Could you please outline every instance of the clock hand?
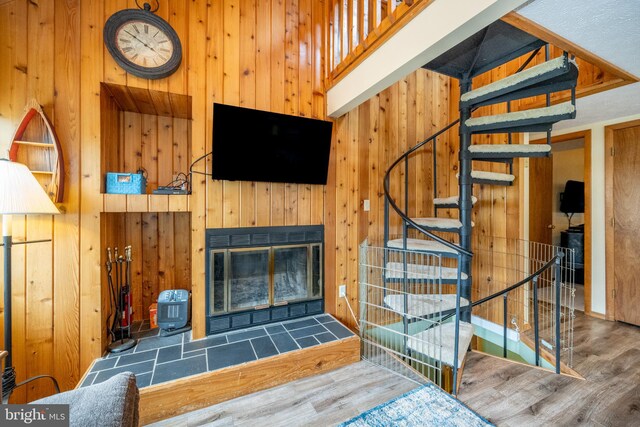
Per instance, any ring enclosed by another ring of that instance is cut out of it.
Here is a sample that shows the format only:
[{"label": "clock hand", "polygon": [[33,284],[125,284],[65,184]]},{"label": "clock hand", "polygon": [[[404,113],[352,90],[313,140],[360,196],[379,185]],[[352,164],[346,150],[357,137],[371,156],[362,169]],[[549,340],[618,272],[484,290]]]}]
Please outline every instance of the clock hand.
[{"label": "clock hand", "polygon": [[133,34],[126,30],[124,30],[125,32],[138,41],[157,55],[162,59],[165,60],[167,59],[165,57],[143,41],[143,40],[140,39]]}]

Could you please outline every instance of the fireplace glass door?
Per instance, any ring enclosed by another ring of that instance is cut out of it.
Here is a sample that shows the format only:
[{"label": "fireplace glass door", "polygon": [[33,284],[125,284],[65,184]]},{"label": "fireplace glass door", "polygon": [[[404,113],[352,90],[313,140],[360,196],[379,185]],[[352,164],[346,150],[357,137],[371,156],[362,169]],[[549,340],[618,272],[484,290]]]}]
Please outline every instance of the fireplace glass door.
[{"label": "fireplace glass door", "polygon": [[245,310],[251,308],[269,306],[270,299],[269,260],[269,249],[253,249],[249,250],[234,250],[229,252],[228,257],[228,301],[229,299],[228,311],[232,311]]},{"label": "fireplace glass door", "polygon": [[322,298],[322,255],[321,244],[300,245],[238,249],[212,250],[210,254],[209,301],[209,316],[214,315],[284,305],[293,302]]}]

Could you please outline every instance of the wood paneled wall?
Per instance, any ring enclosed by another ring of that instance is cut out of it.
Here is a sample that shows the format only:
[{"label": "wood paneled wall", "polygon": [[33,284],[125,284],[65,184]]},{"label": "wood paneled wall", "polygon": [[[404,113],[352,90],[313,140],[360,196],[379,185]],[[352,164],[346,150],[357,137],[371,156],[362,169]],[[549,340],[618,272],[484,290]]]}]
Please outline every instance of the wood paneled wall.
[{"label": "wood paneled wall", "polygon": [[[130,244],[141,246],[134,276],[135,310],[143,314],[156,294],[172,281],[193,287],[194,336],[204,335],[204,228],[257,225],[324,224],[325,190],[323,186],[219,182],[198,174],[194,181],[189,213],[102,214],[103,165],[115,165],[121,172],[143,166],[150,175],[150,188],[170,182],[174,172],[183,171],[196,159],[210,151],[213,101],[316,118],[325,118],[323,44],[324,0],[220,0],[161,0],[158,13],[175,27],[183,46],[183,62],[177,72],[168,78],[151,81],[126,74],[110,57],[102,41],[103,24],[112,13],[125,8],[136,8],[135,0],[65,0],[47,1],[9,0],[0,2],[0,48],[4,59],[0,65],[0,145],[7,145],[28,98],[36,97],[52,120],[61,140],[67,165],[67,193],[61,208],[65,213],[55,217],[19,217],[14,220],[15,240],[51,238],[53,242],[15,248],[13,255],[13,300],[14,336],[13,357],[19,381],[37,374],[55,374],[64,389],[73,388],[93,359],[101,355],[105,345],[104,321],[107,303],[103,253],[106,246]],[[112,116],[115,128],[102,127],[101,82],[191,96],[192,119],[170,119],[140,113],[120,112]],[[43,381],[19,390],[12,401],[25,402],[50,394],[53,390]],[[177,134],[189,133],[190,144],[167,150]],[[119,142],[109,154],[101,148],[105,132]],[[205,159],[193,168],[204,172],[209,166]],[[189,229],[191,239],[183,239]],[[176,164],[176,149],[181,160]]]},{"label": "wood paneled wall", "polygon": [[[331,154],[330,181],[327,186],[326,207],[326,228],[333,231],[325,234],[327,248],[326,259],[326,279],[328,283],[334,282],[336,286],[328,288],[326,294],[327,309],[352,328],[356,329],[356,323],[344,299],[337,298],[336,291],[340,284],[347,285],[347,299],[356,316],[358,315],[358,246],[366,239],[374,245],[382,245],[384,217],[384,200],[383,177],[391,163],[405,151],[449,123],[449,78],[425,70],[419,69],[336,120],[336,134]],[[411,157],[409,162],[410,214],[420,216],[431,216],[433,207],[432,148],[428,148]],[[437,171],[438,186],[441,192],[449,192],[449,186],[455,184],[455,171],[448,167],[450,153],[454,146],[448,138],[440,138],[436,153],[441,166]],[[404,206],[404,166],[390,177],[390,187],[400,206]],[[389,233],[397,235],[401,232],[399,218],[394,214]],[[370,211],[364,212],[364,200],[370,200]]]},{"label": "wood paneled wall", "polygon": [[[45,2],[5,1],[0,6],[0,43],[3,59],[0,68],[0,147],[7,148],[28,99],[35,98],[43,105],[46,113],[52,120],[63,146],[67,173],[67,182],[63,215],[16,217],[13,224],[14,240],[52,239],[52,242],[16,246],[13,252],[12,277],[13,359],[19,381],[38,374],[53,374],[64,388],[70,388],[80,379],[80,354],[83,349],[82,340],[91,341],[89,337],[82,336],[81,305],[83,290],[80,285],[80,158],[80,78],[78,71],[80,64],[80,21],[78,1]],[[16,390],[13,402],[24,402],[52,393],[53,389],[48,381],[40,380]],[[84,307],[90,312],[95,308]],[[95,240],[96,250],[100,242]]]}]

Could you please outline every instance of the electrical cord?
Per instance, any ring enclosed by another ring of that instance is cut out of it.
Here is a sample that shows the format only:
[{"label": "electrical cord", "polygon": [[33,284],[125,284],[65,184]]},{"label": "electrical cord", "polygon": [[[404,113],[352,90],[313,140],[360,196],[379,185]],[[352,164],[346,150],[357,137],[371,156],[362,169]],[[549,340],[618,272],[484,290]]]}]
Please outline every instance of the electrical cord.
[{"label": "electrical cord", "polygon": [[186,173],[181,172],[176,175],[175,179],[168,184],[163,187],[183,190],[182,189],[188,188],[189,184],[189,178]]},{"label": "electrical cord", "polygon": [[352,316],[354,320],[356,327],[357,330],[360,330],[360,325],[358,321],[358,318],[356,317],[354,312],[351,306],[348,298],[346,294],[346,292],[344,296],[345,297],[343,297]]},{"label": "electrical cord", "polygon": [[191,194],[192,192],[192,179],[193,174],[208,175],[206,176],[210,175],[209,173],[200,171],[194,171],[193,168],[196,164],[205,158],[212,154],[212,152],[210,152],[203,155],[198,158],[193,162],[192,163],[189,168],[189,186],[188,193]]}]

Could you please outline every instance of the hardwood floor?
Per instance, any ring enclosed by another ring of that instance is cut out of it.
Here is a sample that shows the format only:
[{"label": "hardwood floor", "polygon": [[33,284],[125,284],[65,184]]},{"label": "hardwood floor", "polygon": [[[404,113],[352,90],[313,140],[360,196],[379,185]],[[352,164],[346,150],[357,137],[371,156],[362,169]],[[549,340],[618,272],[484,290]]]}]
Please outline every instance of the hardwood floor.
[{"label": "hardwood floor", "polygon": [[640,426],[640,328],[617,322],[611,322],[588,317],[577,311],[574,326],[574,345],[573,368],[585,378],[579,379],[555,374],[476,353],[470,354],[467,359],[458,398],[480,414],[499,426],[571,426],[578,425],[601,426]]},{"label": "hardwood floor", "polygon": [[323,374],[295,381],[267,390],[238,398],[216,405],[152,424],[156,427],[165,426],[213,426],[217,427],[238,426],[263,426],[267,427],[286,426],[329,426],[338,424],[351,418],[366,410],[415,388],[418,384],[365,361],[363,361]]},{"label": "hardwood floor", "polygon": [[[583,313],[576,312],[574,335],[574,368],[584,379],[563,376],[477,353],[468,354],[458,398],[478,413],[499,426],[640,426],[640,327],[586,317]],[[282,386],[256,393],[153,424],[155,426],[304,426],[333,426],[362,412],[416,387],[415,383],[365,362],[358,363],[321,375],[292,382]]]}]

